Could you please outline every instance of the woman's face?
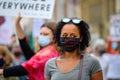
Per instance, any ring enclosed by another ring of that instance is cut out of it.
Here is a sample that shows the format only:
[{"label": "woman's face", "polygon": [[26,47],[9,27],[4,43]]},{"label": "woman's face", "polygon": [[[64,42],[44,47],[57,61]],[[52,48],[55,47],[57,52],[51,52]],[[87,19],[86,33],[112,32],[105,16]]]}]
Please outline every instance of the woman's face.
[{"label": "woman's face", "polygon": [[41,36],[45,36],[50,38],[50,42],[53,42],[53,34],[52,30],[46,27],[42,27],[40,30],[40,34]]},{"label": "woman's face", "polygon": [[80,34],[79,30],[76,25],[72,24],[67,24],[65,25],[64,25],[61,31],[61,33],[60,37],[71,37],[80,38]]}]

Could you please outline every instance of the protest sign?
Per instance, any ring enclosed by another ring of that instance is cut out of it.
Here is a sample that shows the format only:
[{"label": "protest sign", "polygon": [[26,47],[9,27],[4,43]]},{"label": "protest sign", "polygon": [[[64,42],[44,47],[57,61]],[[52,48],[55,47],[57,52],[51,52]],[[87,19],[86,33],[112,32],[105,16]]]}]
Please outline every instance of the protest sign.
[{"label": "protest sign", "polygon": [[51,19],[52,17],[54,7],[55,1],[56,0],[0,0],[0,12],[1,10],[0,15],[5,16],[17,16],[20,11],[22,17],[29,17],[38,18],[47,19]]},{"label": "protest sign", "polygon": [[110,22],[110,39],[113,41],[120,41],[120,15],[113,15],[112,17],[111,15]]},{"label": "protest sign", "polygon": [[5,16],[7,17],[4,17],[5,20],[3,24],[1,25],[0,26],[0,44],[8,44],[11,38],[11,30],[12,32],[11,27],[12,23],[11,25],[12,21],[11,23],[11,17]]}]

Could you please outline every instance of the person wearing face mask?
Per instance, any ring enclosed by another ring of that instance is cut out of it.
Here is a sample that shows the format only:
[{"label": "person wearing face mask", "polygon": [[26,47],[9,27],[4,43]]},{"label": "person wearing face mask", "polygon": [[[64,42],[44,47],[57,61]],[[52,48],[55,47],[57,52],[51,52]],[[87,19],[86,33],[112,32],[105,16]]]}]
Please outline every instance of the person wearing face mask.
[{"label": "person wearing face mask", "polygon": [[[12,58],[11,54],[7,48],[8,47],[2,46],[0,44],[0,69],[7,68],[5,67],[10,67],[12,63]],[[0,80],[18,80],[18,77],[10,77],[4,78],[3,75],[0,75]]]},{"label": "person wearing face mask", "polygon": [[[22,51],[19,45],[18,44],[14,44],[13,48],[12,46],[12,52],[11,50],[13,59],[12,64],[14,66],[16,66],[22,64],[24,62],[25,62],[26,59],[25,58],[23,55]],[[22,76],[18,77],[19,79],[20,80],[26,80],[26,76]]]},{"label": "person wearing face mask", "polygon": [[6,69],[0,69],[0,74],[2,74],[5,76],[3,77],[16,76],[20,76],[27,75],[28,79],[31,80],[44,80],[44,68],[46,61],[50,59],[51,58],[59,56],[59,53],[58,53],[56,45],[54,43],[53,37],[55,26],[56,28],[56,23],[54,22],[49,22],[42,25],[40,29],[40,34],[38,38],[39,47],[40,47],[39,51],[36,52],[38,53],[34,53],[28,45],[27,41],[26,43],[26,38],[24,33],[21,28],[20,24],[21,18],[19,15],[16,21],[16,25],[17,35],[18,36],[21,48],[22,49],[26,59],[28,60],[26,61],[22,64],[14,67],[4,68]]},{"label": "person wearing face mask", "polygon": [[80,19],[76,18],[63,18],[58,24],[55,33],[55,41],[60,48],[60,53],[61,53],[59,57],[48,60],[45,66],[45,80],[103,80],[101,67],[98,60],[95,58],[85,53],[85,49],[89,46],[90,36],[89,28],[88,24],[84,21]]},{"label": "person wearing face mask", "polygon": [[94,52],[90,55],[94,57],[97,59],[98,59],[98,60],[100,63],[103,73],[103,80],[106,80],[106,68],[108,64],[108,61],[107,63],[106,59],[103,58],[103,55],[106,55],[106,43],[104,39],[100,38],[96,39],[93,45]]},{"label": "person wearing face mask", "polygon": [[103,58],[107,60],[106,61],[108,62],[107,68],[106,66],[107,69],[106,74],[106,80],[120,80],[120,66],[119,68],[120,62],[120,41],[112,41],[111,48],[111,49],[115,50],[116,53],[114,55],[109,53],[105,55],[103,55]]}]

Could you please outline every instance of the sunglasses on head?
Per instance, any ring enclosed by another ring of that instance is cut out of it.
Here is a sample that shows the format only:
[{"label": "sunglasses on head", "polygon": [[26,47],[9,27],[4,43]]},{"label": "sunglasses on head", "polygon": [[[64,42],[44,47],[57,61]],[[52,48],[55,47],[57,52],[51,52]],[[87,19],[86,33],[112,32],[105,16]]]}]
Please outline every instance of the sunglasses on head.
[{"label": "sunglasses on head", "polygon": [[77,24],[78,24],[83,20],[81,20],[77,18],[72,18],[74,19],[68,18],[64,18],[63,17],[62,22],[67,23],[71,22],[72,20],[72,23]]}]

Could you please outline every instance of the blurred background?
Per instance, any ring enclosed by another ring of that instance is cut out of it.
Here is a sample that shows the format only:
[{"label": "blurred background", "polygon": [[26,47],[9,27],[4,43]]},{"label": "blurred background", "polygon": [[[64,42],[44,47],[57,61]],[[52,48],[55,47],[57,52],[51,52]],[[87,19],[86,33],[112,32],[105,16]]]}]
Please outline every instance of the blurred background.
[{"label": "blurred background", "polygon": [[[55,3],[54,11],[53,12],[52,19],[48,19],[30,18],[26,18],[24,17],[21,22],[22,28],[24,31],[24,32],[28,38],[28,42],[31,48],[34,49],[35,47],[35,41],[36,39],[39,35],[39,30],[41,25],[46,21],[53,21],[57,22],[61,20],[62,18],[67,17],[77,17],[85,21],[89,24],[90,28],[91,36],[91,43],[90,47],[87,48],[86,52],[93,55],[97,56],[97,59],[98,57],[100,61],[102,66],[103,66],[103,69],[106,69],[106,66],[108,66],[107,60],[109,63],[111,56],[107,55],[107,58],[106,55],[101,60],[101,56],[104,53],[112,54],[112,56],[118,53],[118,48],[120,51],[120,42],[119,44],[120,38],[120,0],[56,0]],[[17,40],[17,38],[15,28],[15,23],[16,17],[12,16],[0,16],[0,46],[7,46],[10,51],[13,52],[18,48],[17,52],[18,51],[22,52],[21,51],[19,48],[19,43]],[[114,40],[111,37],[111,35],[117,35]],[[117,61],[119,60],[119,62],[116,62],[120,64],[120,57],[116,57]],[[118,71],[120,72],[120,67],[117,68],[119,68]],[[115,44],[111,44],[115,42],[117,43]],[[24,63],[25,60],[22,59]],[[120,77],[120,73],[118,73]],[[19,64],[21,64],[20,62]],[[20,57],[20,54],[19,55]],[[102,60],[104,61],[101,61]],[[103,63],[104,62],[106,63]]]},{"label": "blurred background", "polygon": [[[120,15],[120,0],[56,0],[52,19],[47,20],[49,19],[43,20],[44,19],[23,18],[21,24],[23,28],[25,33],[28,35],[32,34],[31,36],[35,37],[38,36],[39,32],[39,30],[38,30],[42,23],[43,25],[44,21],[58,21],[65,17],[77,17],[84,20],[85,21],[89,24],[91,33],[92,39],[95,39],[99,37],[104,38],[106,41],[109,37],[110,33],[110,22],[111,16],[116,15]],[[5,32],[9,39],[10,38],[10,34],[15,34],[15,21],[16,17],[5,16],[6,19],[4,25],[1,26],[8,26],[7,27],[8,30],[7,33],[3,30],[2,31],[2,27],[0,29],[0,37],[2,36],[4,38],[2,35],[3,33],[4,35]],[[5,43],[9,41],[7,40],[2,40],[0,40],[0,44],[1,42],[4,41],[3,43]]]}]

